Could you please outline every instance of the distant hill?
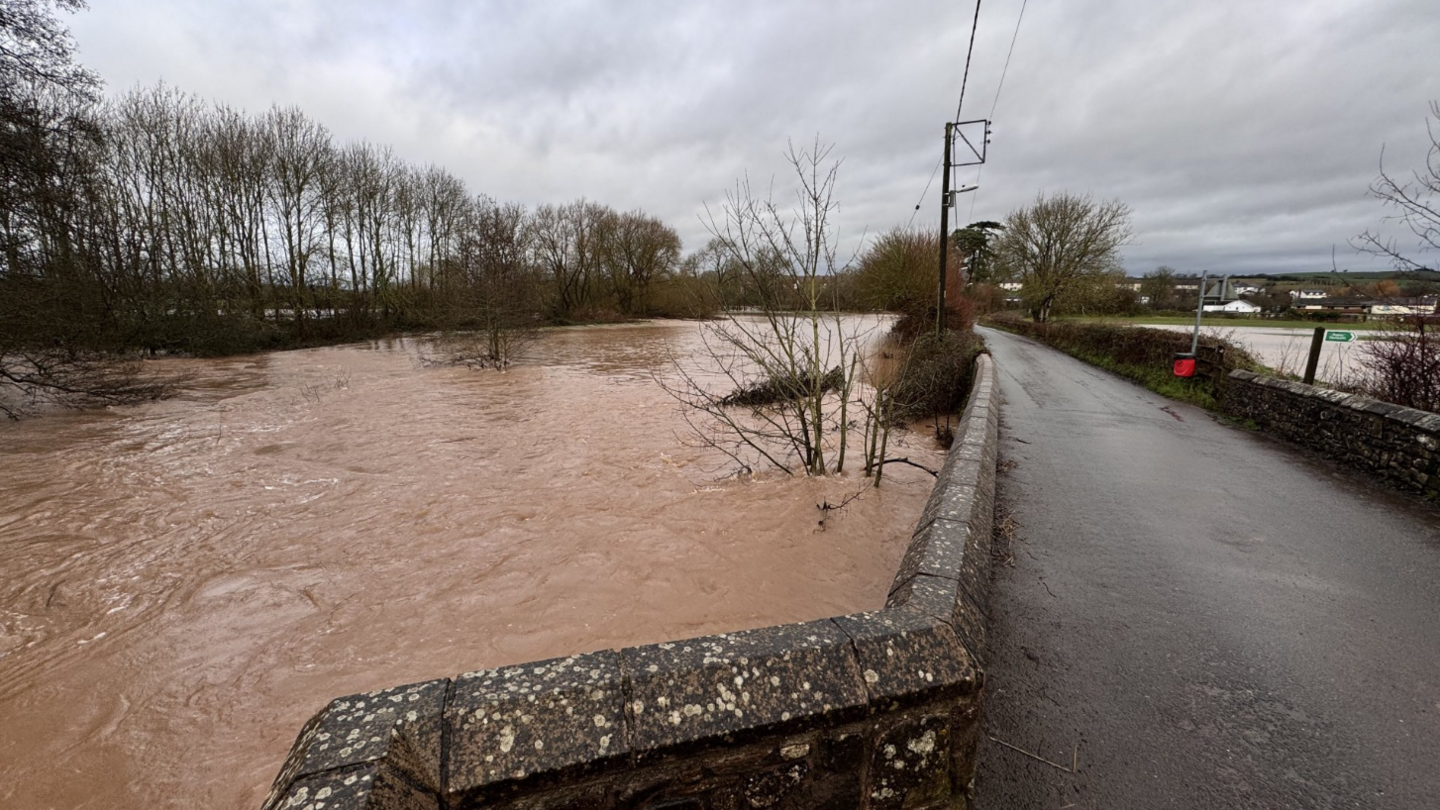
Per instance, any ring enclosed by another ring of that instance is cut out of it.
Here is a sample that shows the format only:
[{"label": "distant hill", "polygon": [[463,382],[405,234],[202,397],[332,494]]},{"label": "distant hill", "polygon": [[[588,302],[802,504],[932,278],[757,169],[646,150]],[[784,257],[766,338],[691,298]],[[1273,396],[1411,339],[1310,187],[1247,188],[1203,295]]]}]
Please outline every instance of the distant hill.
[{"label": "distant hill", "polygon": [[1387,270],[1389,271],[1341,272],[1328,271],[1308,273],[1296,273],[1254,276],[1258,279],[1266,279],[1277,282],[1295,282],[1304,283],[1330,280],[1351,281],[1373,281],[1386,280],[1440,283],[1440,271],[1427,270],[1411,271]]}]

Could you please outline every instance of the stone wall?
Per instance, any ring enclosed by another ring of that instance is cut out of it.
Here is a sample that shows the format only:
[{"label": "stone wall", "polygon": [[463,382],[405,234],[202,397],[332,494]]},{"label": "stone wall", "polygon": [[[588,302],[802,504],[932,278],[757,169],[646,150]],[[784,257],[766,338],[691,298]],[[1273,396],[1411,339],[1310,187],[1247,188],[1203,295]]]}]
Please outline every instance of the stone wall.
[{"label": "stone wall", "polygon": [[1390,485],[1422,493],[1440,492],[1440,476],[1437,472],[1437,448],[1440,444],[1440,416],[1359,396],[1238,370],[1232,372],[1221,410],[1235,418],[1253,421],[1257,426],[1292,443],[1315,450],[1354,469],[1373,473]]},{"label": "stone wall", "polygon": [[725,810],[732,808],[965,808],[974,767],[985,638],[998,423],[997,391],[991,359],[978,357],[974,388],[953,445],[917,526],[884,608],[835,618],[530,663],[338,698],[304,726],[265,804],[265,810],[446,809],[564,810],[586,808]]}]

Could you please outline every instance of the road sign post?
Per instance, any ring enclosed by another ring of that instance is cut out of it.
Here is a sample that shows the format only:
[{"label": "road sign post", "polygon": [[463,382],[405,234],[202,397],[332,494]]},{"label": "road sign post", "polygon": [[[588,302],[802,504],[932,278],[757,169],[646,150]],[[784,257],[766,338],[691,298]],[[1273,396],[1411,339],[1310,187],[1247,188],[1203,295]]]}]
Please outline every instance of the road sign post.
[{"label": "road sign post", "polygon": [[1307,385],[1313,384],[1318,366],[1319,358],[1327,329],[1323,327],[1315,327],[1303,381]]}]

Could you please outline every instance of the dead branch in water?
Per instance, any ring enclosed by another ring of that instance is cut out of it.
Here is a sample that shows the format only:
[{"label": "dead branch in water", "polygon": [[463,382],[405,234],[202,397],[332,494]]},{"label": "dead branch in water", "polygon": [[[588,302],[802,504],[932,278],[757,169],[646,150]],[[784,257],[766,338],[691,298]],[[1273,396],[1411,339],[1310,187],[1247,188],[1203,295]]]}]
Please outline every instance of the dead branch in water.
[{"label": "dead branch in water", "polygon": [[17,350],[0,353],[0,415],[13,420],[28,414],[44,403],[75,409],[98,406],[134,404],[169,397],[183,380],[177,374],[167,377],[147,371],[138,357],[105,352],[60,348],[42,350]]},{"label": "dead branch in water", "polygon": [[763,406],[785,401],[800,400],[816,391],[823,393],[835,391],[843,387],[847,381],[841,368],[834,367],[816,382],[813,374],[806,372],[799,373],[787,372],[776,373],[757,381],[743,385],[719,400],[721,406]]},{"label": "dead branch in water", "polygon": [[905,458],[888,458],[878,463],[881,465],[895,463],[908,465],[922,470],[937,478],[939,471],[931,469],[911,460],[907,457]]},{"label": "dead branch in water", "polygon": [[826,522],[829,518],[832,512],[838,512],[846,507],[852,502],[858,499],[869,487],[867,487],[850,495],[844,499],[838,504],[832,505],[826,500],[816,506],[821,511],[822,516],[818,523],[818,527],[817,531],[825,532],[826,526]]}]

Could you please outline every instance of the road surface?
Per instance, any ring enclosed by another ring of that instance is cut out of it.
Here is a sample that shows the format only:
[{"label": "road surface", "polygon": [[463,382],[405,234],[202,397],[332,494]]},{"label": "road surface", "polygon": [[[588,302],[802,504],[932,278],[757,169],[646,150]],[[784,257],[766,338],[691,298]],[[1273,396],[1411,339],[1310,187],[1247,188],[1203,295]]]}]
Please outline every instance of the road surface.
[{"label": "road surface", "polygon": [[1254,433],[1221,424],[1205,411],[1174,402],[1027,339],[984,329],[997,364],[1003,405],[1001,502],[1014,512],[1013,566],[1000,566],[990,600],[992,633],[976,803],[980,810],[1088,808],[1440,808],[1440,519],[1429,507],[1382,491]]}]

